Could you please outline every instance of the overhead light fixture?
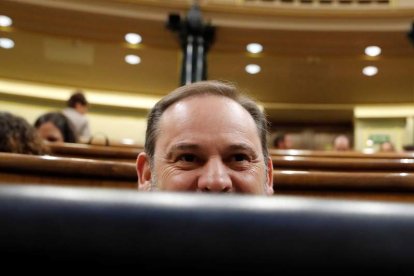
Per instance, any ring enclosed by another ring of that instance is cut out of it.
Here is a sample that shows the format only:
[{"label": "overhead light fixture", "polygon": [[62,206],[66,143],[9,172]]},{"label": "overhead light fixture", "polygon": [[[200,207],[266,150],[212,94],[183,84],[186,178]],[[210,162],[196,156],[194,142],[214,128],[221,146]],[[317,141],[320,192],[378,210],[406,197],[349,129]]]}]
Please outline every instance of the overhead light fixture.
[{"label": "overhead light fixture", "polygon": [[140,63],[141,62],[141,58],[139,56],[135,55],[131,55],[133,54],[129,55],[126,55],[125,58],[125,62],[129,64],[135,65]]},{"label": "overhead light fixture", "polygon": [[12,19],[9,17],[4,15],[0,15],[0,27],[8,27],[12,25]]},{"label": "overhead light fixture", "polygon": [[14,47],[15,45],[14,41],[12,39],[6,38],[0,38],[0,47],[6,49],[10,49]]},{"label": "overhead light fixture", "polygon": [[377,74],[378,72],[378,68],[374,66],[368,66],[364,67],[362,71],[364,75],[369,76],[373,76]]},{"label": "overhead light fixture", "polygon": [[125,35],[125,39],[128,43],[133,44],[135,45],[140,43],[142,41],[142,37],[139,34],[135,33],[128,33]]},{"label": "overhead light fixture", "polygon": [[255,64],[250,64],[245,67],[246,72],[250,74],[256,74],[260,72],[261,71],[261,67],[259,65]]},{"label": "overhead light fixture", "polygon": [[377,46],[369,46],[365,48],[365,54],[369,56],[373,57],[377,56],[381,54],[381,48]]},{"label": "overhead light fixture", "polygon": [[247,45],[246,48],[248,52],[255,54],[259,53],[263,51],[263,46],[261,44],[257,43],[251,43]]}]

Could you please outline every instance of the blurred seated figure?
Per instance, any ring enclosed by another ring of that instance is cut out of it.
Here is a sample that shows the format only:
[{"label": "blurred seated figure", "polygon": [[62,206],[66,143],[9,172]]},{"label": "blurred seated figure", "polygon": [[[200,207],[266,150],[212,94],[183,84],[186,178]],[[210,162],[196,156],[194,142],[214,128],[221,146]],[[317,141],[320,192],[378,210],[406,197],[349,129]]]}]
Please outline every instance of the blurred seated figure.
[{"label": "blurred seated figure", "polygon": [[12,114],[7,112],[0,112],[0,152],[7,152],[14,153],[27,154],[40,155],[46,153],[46,149],[43,145],[42,140],[36,131],[36,129],[31,125],[23,118]]},{"label": "blurred seated figure", "polygon": [[67,102],[67,107],[61,111],[70,121],[73,126],[76,137],[84,139],[88,139],[91,137],[88,119],[86,115],[88,111],[89,104],[85,96],[82,91],[77,91],[71,95]]},{"label": "blurred seated figure", "polygon": [[338,151],[347,151],[351,150],[349,138],[345,135],[338,135],[334,140],[333,146],[333,150]]},{"label": "blurred seated figure", "polygon": [[389,141],[385,141],[387,142],[384,142],[380,144],[380,148],[379,151],[382,152],[395,152],[395,150],[394,145]]},{"label": "blurred seated figure", "polygon": [[281,133],[277,135],[273,141],[273,147],[276,149],[292,149],[292,140],[290,136],[284,133]]},{"label": "blurred seated figure", "polygon": [[40,136],[45,140],[52,142],[58,142],[75,143],[77,142],[77,138],[75,134],[74,128],[69,120],[66,116],[59,112],[50,112],[40,116],[35,122],[35,126]]}]

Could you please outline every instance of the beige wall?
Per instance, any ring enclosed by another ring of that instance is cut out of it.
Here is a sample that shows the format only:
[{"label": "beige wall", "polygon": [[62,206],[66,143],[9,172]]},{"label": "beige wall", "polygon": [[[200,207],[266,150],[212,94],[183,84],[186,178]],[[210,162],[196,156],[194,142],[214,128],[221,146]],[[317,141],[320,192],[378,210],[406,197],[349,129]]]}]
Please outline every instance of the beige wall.
[{"label": "beige wall", "polygon": [[363,150],[369,148],[376,150],[378,150],[378,145],[368,146],[367,141],[371,135],[389,135],[390,140],[398,151],[402,150],[403,146],[410,143],[410,135],[407,128],[407,123],[406,118],[365,118],[361,119],[355,119],[355,131],[354,142],[356,150]]},{"label": "beige wall", "polygon": [[[397,105],[357,106],[354,110],[354,116],[355,120],[354,124],[355,128],[354,142],[357,150],[363,150],[368,148],[366,142],[370,135],[389,135],[391,142],[393,142],[397,150],[402,150],[404,145],[414,144],[414,104],[402,104]],[[377,150],[377,144],[372,149]]]}]

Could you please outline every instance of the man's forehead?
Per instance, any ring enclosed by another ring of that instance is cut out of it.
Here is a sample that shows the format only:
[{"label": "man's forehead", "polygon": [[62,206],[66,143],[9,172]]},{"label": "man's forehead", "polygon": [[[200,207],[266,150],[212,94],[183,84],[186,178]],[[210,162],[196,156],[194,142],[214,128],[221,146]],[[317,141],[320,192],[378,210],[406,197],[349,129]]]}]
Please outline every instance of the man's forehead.
[{"label": "man's forehead", "polygon": [[232,99],[218,95],[201,95],[196,97],[187,98],[175,103],[165,110],[159,122],[158,131],[163,135],[184,135],[192,133],[202,133],[210,135],[217,133],[235,133],[258,136],[257,127],[252,117],[248,111],[238,103]]},{"label": "man's forehead", "polygon": [[[181,99],[176,102],[172,104],[165,110],[163,114],[171,115],[173,113],[182,114],[186,112],[194,112],[199,113],[203,111],[207,113],[212,112],[219,107],[225,106],[235,109],[243,110],[247,112],[239,103],[232,99],[225,96],[213,94],[199,94],[197,95],[191,96]],[[198,108],[194,108],[195,105]]]},{"label": "man's forehead", "polygon": [[200,96],[186,98],[175,103],[168,107],[162,115],[157,129],[160,131],[167,129],[170,131],[175,130],[173,131],[185,130],[185,126],[190,127],[194,130],[194,128],[201,128],[204,126],[210,126],[205,130],[211,133],[216,129],[222,131],[222,126],[227,126],[230,132],[233,128],[251,129],[249,131],[256,129],[256,125],[250,113],[242,106],[237,102],[232,99],[218,95],[204,95]]}]

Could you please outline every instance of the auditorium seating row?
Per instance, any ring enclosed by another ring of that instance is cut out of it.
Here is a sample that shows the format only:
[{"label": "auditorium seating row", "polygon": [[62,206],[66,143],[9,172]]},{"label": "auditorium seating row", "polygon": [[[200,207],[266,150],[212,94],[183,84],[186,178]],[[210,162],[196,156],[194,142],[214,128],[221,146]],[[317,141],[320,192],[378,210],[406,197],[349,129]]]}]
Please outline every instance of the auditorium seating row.
[{"label": "auditorium seating row", "polygon": [[[52,155],[57,156],[88,158],[118,161],[135,162],[137,154],[143,151],[143,147],[131,147],[109,146],[68,143],[49,143],[48,146]],[[367,153],[352,151],[347,152],[327,151],[295,150],[280,150],[270,149],[269,153],[273,158],[290,156],[293,157],[303,157],[338,158],[344,159],[348,158],[359,159],[365,158],[370,159],[395,159],[406,160],[407,164],[409,159],[414,159],[414,153],[407,152],[391,153]]]},{"label": "auditorium seating row", "polygon": [[[414,174],[412,164],[396,159],[384,159],[348,158],[343,160],[339,159],[316,157],[275,157],[274,186],[276,195],[288,194],[295,195],[364,198],[386,199],[403,201],[408,200],[414,200]],[[110,161],[95,159],[49,156],[37,156],[6,153],[0,153],[0,182],[7,183],[23,183],[96,187],[109,187],[131,189],[137,189],[137,176],[135,164],[131,162]]]}]

